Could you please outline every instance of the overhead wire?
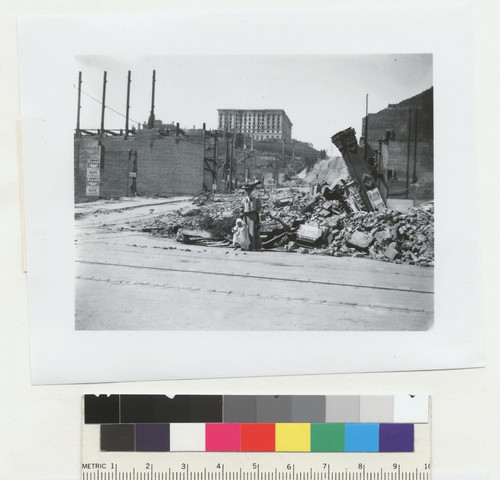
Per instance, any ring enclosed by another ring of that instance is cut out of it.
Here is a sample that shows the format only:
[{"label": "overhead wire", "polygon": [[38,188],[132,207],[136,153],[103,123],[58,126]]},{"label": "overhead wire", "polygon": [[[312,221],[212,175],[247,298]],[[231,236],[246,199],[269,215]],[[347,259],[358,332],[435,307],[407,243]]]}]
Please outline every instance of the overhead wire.
[{"label": "overhead wire", "polygon": [[[100,100],[94,97],[88,93],[81,89],[81,93],[82,93],[95,101],[101,105],[104,103]],[[105,105],[105,109],[106,108],[123,117],[124,118],[126,118],[126,115],[118,111],[107,105]],[[138,121],[133,119],[129,116],[129,120],[130,120],[135,123],[139,124],[142,123]],[[76,90],[78,88],[74,83],[73,86]]]}]

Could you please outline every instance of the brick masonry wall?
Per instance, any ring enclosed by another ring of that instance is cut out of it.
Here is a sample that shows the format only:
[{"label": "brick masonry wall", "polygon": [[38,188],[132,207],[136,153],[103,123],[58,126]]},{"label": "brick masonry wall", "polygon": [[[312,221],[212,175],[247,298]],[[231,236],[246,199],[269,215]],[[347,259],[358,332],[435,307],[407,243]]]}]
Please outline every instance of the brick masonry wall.
[{"label": "brick masonry wall", "polygon": [[[434,198],[433,157],[433,141],[428,141],[424,142],[422,141],[417,144],[417,167],[416,171],[417,181],[417,185],[412,186],[413,180],[414,159],[413,152],[413,143],[412,146],[410,156],[409,178],[410,188],[408,198],[413,199],[427,200]],[[397,171],[398,181],[389,181],[389,195],[396,195],[400,192],[404,192],[406,187],[407,157],[407,142],[403,141],[399,142],[395,141],[388,144],[388,158],[384,158],[383,170],[391,169]]]},{"label": "brick masonry wall", "polygon": [[175,139],[175,136],[163,137],[154,135],[155,132],[142,131],[137,138],[137,191],[139,195],[159,195],[163,196],[180,195],[195,195],[202,192],[203,184],[203,163],[204,153],[202,136]]},{"label": "brick masonry wall", "polygon": [[[153,130],[142,130],[125,140],[121,137],[105,137],[101,138],[88,136],[75,137],[75,202],[91,201],[100,198],[128,196],[132,194],[131,188],[132,180],[129,175],[132,170],[132,160],[129,153],[134,149],[137,153],[137,194],[147,196],[195,195],[202,191],[203,173],[203,136],[196,136],[176,139],[175,136],[164,137]],[[86,197],[86,172],[88,158],[98,158],[100,141],[104,147],[104,166],[101,170],[100,189],[100,197]]]},{"label": "brick masonry wall", "polygon": [[[386,131],[391,131],[391,137],[388,142],[387,155],[383,160],[384,173],[389,169],[396,170],[398,179],[389,183],[390,193],[404,192],[406,185],[408,150],[408,138],[409,132],[411,141],[410,148],[409,182],[411,187],[407,197],[422,200],[432,199],[434,195],[434,182],[433,119],[433,90],[429,89],[392,107],[373,114],[368,114],[368,143],[372,149],[379,149],[379,140],[386,138]],[[416,160],[414,155],[415,129],[415,110],[417,114],[417,141]],[[412,185],[415,160],[416,168],[417,185]],[[409,108],[412,108],[412,118],[410,127],[409,120]],[[363,119],[363,129],[362,136],[365,136],[365,123]]]}]

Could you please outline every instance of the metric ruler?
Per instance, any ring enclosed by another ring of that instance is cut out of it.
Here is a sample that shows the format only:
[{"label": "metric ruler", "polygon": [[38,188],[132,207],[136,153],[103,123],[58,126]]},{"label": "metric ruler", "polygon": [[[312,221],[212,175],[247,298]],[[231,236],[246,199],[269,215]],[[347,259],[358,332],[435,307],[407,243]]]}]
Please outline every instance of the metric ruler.
[{"label": "metric ruler", "polygon": [[[413,423],[401,422],[395,396],[392,420],[385,422],[362,422],[371,415],[384,415],[384,402],[388,403],[392,397],[386,396],[361,397],[361,415],[356,422],[330,423],[328,415],[333,416],[327,404],[346,405],[346,397],[326,397],[326,415],[320,422],[315,413],[291,407],[290,422],[262,423],[233,423],[231,415],[245,416],[247,411],[223,409],[223,414],[214,421],[214,408],[218,403],[216,396],[177,396],[167,400],[168,407],[192,422],[167,423],[161,408],[164,402],[161,396],[157,398],[112,395],[107,397],[85,396],[86,411],[82,428],[82,480],[431,480],[430,447],[430,423],[428,415],[428,396],[420,397],[420,412],[410,413]],[[275,404],[286,409],[286,404],[297,405],[324,405],[325,397],[268,397],[254,397],[271,409]],[[264,448],[266,431],[272,432],[272,451],[244,451],[256,443]],[[202,423],[193,413],[193,405],[208,405],[203,414],[212,416],[212,423]],[[249,397],[226,397],[220,403],[250,405]],[[324,439],[333,439],[337,429],[341,434],[341,444],[329,443]],[[110,402],[119,405],[118,417],[114,416]],[[191,405],[191,414],[181,409],[178,405]],[[311,415],[311,423],[303,422],[301,415]],[[396,432],[388,441],[383,431]],[[142,412],[136,408],[142,402],[148,407]],[[231,438],[237,438],[238,444],[232,447]],[[282,410],[275,410],[273,415],[283,415]],[[177,451],[191,448],[205,451]],[[208,451],[231,449],[238,447],[237,451]],[[257,436],[246,438],[252,432],[257,431]],[[161,445],[165,445],[164,451],[156,451]],[[345,407],[342,415],[350,415]]]}]

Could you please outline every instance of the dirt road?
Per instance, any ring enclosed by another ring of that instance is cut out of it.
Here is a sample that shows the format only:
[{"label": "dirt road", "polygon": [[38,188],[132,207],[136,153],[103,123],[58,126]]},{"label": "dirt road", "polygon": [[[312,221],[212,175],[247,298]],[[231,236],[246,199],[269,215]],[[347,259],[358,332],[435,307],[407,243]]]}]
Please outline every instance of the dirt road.
[{"label": "dirt road", "polygon": [[400,265],[359,258],[319,256],[266,251],[245,253],[227,248],[185,246],[170,239],[158,238],[128,228],[128,223],[141,218],[151,218],[191,204],[187,198],[148,202],[144,199],[129,203],[89,204],[77,209],[76,232],[76,329],[84,330],[426,330],[433,323],[433,268]]}]

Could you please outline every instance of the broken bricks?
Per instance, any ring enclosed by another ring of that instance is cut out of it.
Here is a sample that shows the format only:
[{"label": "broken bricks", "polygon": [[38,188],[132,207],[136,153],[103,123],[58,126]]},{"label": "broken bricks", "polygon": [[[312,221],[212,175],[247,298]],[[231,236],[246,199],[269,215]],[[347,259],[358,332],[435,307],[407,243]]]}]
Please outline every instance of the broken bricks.
[{"label": "broken bricks", "polygon": [[371,244],[375,238],[369,233],[360,231],[355,231],[351,236],[347,242],[347,245],[359,249],[366,250]]},{"label": "broken bricks", "polygon": [[394,260],[397,255],[399,255],[399,251],[397,249],[397,243],[393,242],[387,247],[384,253],[385,256],[391,260]]}]

